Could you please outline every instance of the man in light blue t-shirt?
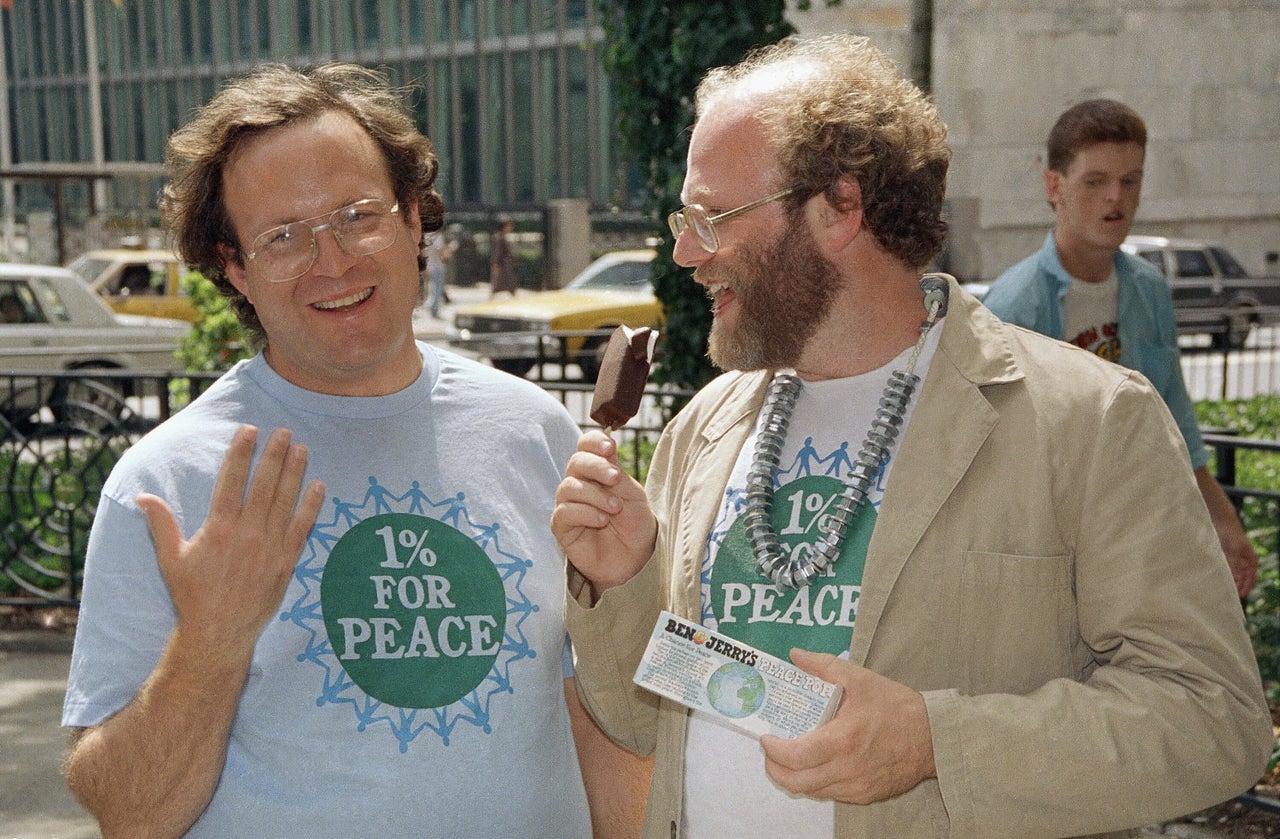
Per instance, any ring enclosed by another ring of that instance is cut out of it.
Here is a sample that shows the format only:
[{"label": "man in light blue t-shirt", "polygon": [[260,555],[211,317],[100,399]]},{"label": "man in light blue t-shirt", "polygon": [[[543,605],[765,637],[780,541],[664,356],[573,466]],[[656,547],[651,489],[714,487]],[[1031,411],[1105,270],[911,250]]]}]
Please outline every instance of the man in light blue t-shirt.
[{"label": "man in light blue t-shirt", "polygon": [[1143,259],[1120,251],[1138,206],[1143,176],[1147,133],[1144,122],[1134,110],[1114,100],[1098,99],[1079,103],[1061,114],[1049,136],[1044,177],[1047,198],[1055,213],[1055,226],[1039,251],[1000,274],[982,302],[1000,318],[1068,342],[1142,373],[1156,387],[1176,420],[1187,445],[1198,486],[1208,508],[1241,598],[1246,596],[1255,583],[1258,559],[1234,508],[1207,465],[1209,459],[1183,379],[1170,291],[1161,274]]},{"label": "man in light blue t-shirt", "polygon": [[161,207],[184,261],[202,271],[226,295],[260,354],[235,366],[197,400],[125,453],[105,485],[91,534],[82,605],[62,723],[76,731],[67,771],[69,785],[109,836],[294,837],[411,836],[620,836],[634,833],[649,765],[608,742],[578,705],[563,619],[564,563],[547,526],[556,487],[579,433],[562,405],[534,385],[414,340],[411,315],[421,299],[421,245],[443,222],[435,155],[381,75],[353,65],[330,65],[304,74],[272,64],[230,84],[170,139],[172,172]]}]

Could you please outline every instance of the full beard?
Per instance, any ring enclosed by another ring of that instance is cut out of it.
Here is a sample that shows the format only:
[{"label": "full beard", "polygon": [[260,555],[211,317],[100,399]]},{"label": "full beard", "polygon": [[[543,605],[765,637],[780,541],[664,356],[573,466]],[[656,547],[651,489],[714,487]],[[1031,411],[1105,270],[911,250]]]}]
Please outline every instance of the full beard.
[{"label": "full beard", "polygon": [[740,267],[725,270],[738,307],[736,327],[728,328],[718,319],[712,322],[707,355],[720,370],[755,370],[797,366],[806,346],[830,311],[839,283],[838,271],[818,249],[811,232],[802,222],[791,223],[774,242],[743,247]]}]

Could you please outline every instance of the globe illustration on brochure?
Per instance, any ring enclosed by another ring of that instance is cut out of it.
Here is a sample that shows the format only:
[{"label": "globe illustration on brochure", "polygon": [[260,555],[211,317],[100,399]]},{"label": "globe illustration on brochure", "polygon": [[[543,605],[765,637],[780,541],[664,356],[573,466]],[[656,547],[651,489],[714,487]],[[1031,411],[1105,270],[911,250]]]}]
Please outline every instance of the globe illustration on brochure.
[{"label": "globe illustration on brochure", "polygon": [[727,717],[738,719],[750,716],[759,710],[764,701],[766,690],[764,679],[754,667],[741,662],[733,661],[723,665],[711,675],[707,688],[707,694],[713,708]]}]

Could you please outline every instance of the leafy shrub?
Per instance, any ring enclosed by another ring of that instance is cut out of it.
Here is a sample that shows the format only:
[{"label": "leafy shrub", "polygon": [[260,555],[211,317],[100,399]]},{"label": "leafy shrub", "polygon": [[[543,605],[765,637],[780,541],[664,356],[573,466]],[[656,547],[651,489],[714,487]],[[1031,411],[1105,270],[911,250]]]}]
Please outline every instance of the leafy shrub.
[{"label": "leafy shrub", "polygon": [[193,372],[224,372],[236,362],[253,354],[248,345],[238,319],[225,298],[210,281],[198,272],[190,271],[182,278],[183,287],[200,313],[200,317],[178,349],[178,358],[185,370]]},{"label": "leafy shrub", "polygon": [[625,471],[633,476],[643,484],[646,479],[649,466],[657,440],[656,435],[639,433],[635,433],[626,438],[618,438],[618,454],[619,462]]},{"label": "leafy shrub", "polygon": [[[176,356],[185,371],[196,373],[221,373],[240,360],[253,355],[238,319],[225,298],[212,282],[196,271],[189,271],[182,279],[183,287],[201,316],[178,347]],[[186,379],[173,379],[169,385],[170,403],[176,409],[185,406],[191,398],[192,382]]]},{"label": "leafy shrub", "polygon": [[[1259,556],[1258,580],[1246,603],[1247,623],[1264,682],[1269,685],[1280,685],[1280,566],[1277,555],[1278,523],[1280,519],[1280,501],[1266,497],[1247,497],[1241,507],[1242,520]],[[1200,425],[1233,430],[1244,438],[1280,440],[1280,396],[1268,395],[1250,399],[1198,403],[1196,409]],[[1280,453],[1240,450],[1235,454],[1236,486],[1273,493],[1280,492]]]}]

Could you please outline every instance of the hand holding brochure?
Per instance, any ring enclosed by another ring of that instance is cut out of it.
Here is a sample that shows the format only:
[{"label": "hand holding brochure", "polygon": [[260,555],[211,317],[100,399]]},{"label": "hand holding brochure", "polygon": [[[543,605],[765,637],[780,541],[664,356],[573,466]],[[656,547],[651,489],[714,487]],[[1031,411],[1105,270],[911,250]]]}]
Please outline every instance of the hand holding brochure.
[{"label": "hand holding brochure", "polygon": [[639,686],[692,708],[709,713],[736,729],[754,737],[767,733],[790,739],[811,730],[830,719],[838,708],[843,686],[827,682],[777,658],[669,612],[661,612],[634,680]]}]

